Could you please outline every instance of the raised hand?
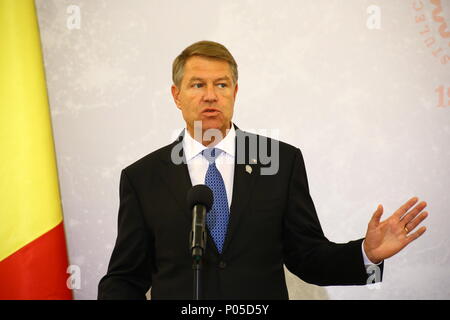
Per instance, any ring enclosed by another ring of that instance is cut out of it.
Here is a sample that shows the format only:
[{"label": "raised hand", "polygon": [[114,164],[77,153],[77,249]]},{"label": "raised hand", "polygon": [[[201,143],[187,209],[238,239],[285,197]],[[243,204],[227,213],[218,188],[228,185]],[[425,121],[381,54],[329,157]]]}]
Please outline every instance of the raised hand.
[{"label": "raised hand", "polygon": [[380,223],[380,219],[383,213],[383,209],[382,205],[378,205],[377,209],[374,213],[369,223],[364,243],[364,250],[368,258],[374,263],[378,263],[394,255],[400,251],[410,243],[420,237],[426,230],[425,226],[420,227],[416,232],[411,232],[428,216],[428,212],[421,212],[428,205],[423,201],[417,204],[413,209],[408,212],[409,209],[417,203],[419,199],[417,197],[413,197],[404,204],[398,209],[388,218]]}]

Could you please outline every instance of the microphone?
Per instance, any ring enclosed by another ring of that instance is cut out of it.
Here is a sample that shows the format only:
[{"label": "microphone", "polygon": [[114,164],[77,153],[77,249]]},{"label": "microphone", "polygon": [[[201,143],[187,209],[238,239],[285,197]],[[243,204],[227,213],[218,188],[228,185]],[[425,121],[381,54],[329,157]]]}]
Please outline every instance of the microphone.
[{"label": "microphone", "polygon": [[199,262],[202,257],[206,247],[206,213],[211,209],[213,202],[213,194],[210,188],[205,185],[195,185],[188,191],[187,200],[188,210],[192,211],[192,230],[190,236],[190,247],[192,255],[195,261]]}]

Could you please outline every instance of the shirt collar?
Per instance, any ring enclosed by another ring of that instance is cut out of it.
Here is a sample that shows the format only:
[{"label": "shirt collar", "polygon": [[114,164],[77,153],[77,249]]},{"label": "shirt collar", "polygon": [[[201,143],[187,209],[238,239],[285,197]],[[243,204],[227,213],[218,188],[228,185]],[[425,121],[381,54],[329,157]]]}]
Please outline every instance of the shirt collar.
[{"label": "shirt collar", "polygon": [[[195,157],[204,150],[208,148],[193,138],[186,129],[184,129],[183,148],[186,161],[190,161],[191,159]],[[223,140],[213,147],[220,149],[224,152],[234,157],[235,153],[235,140],[236,134],[233,122],[231,126]]]}]

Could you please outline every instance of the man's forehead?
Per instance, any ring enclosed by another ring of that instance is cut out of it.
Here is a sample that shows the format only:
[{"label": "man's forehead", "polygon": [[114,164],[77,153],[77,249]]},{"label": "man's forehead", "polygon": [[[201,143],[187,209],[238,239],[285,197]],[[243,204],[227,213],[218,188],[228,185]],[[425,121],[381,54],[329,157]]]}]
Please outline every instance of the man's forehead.
[{"label": "man's forehead", "polygon": [[185,75],[191,77],[195,76],[199,77],[203,77],[207,76],[209,77],[213,76],[220,77],[231,77],[231,69],[227,61],[224,60],[214,59],[203,57],[191,57],[186,61],[185,68]]}]

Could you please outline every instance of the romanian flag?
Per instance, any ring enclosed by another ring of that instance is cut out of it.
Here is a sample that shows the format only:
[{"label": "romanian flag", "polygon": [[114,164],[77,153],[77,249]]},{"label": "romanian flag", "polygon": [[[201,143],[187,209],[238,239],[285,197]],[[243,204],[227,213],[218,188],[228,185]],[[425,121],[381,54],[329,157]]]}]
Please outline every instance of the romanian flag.
[{"label": "romanian flag", "polygon": [[68,261],[63,224],[62,208],[60,198],[56,162],[44,72],[37,18],[33,0],[0,0],[0,299],[72,299],[72,293],[67,284],[68,274]]}]

